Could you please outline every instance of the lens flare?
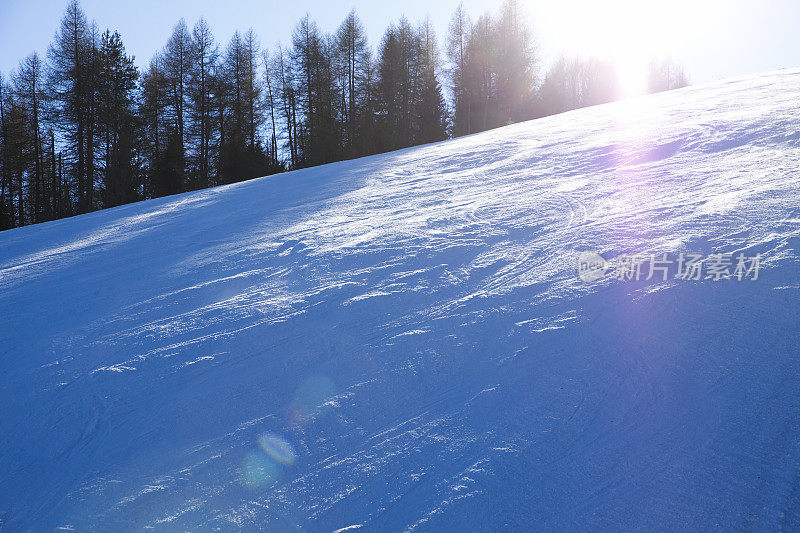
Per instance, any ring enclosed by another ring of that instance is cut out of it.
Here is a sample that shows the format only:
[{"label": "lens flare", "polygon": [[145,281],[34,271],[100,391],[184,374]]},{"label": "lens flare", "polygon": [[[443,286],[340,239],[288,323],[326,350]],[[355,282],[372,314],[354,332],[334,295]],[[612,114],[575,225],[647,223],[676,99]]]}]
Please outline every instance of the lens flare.
[{"label": "lens flare", "polygon": [[548,55],[553,59],[561,54],[586,58],[593,57],[611,62],[619,73],[620,88],[624,96],[635,96],[643,93],[646,87],[647,68],[652,59],[671,56],[680,65],[695,56],[698,46],[707,46],[715,41],[711,37],[731,10],[727,2],[720,0],[673,0],[668,3],[645,0],[569,0],[557,2],[542,0],[525,0],[527,19],[543,43]]},{"label": "lens flare", "polygon": [[244,461],[242,472],[243,484],[250,488],[257,488],[265,486],[272,483],[277,480],[279,472],[279,466],[268,456],[261,451],[248,453]]},{"label": "lens flare", "polygon": [[294,464],[297,459],[297,455],[292,445],[280,436],[273,433],[265,433],[259,436],[258,441],[260,448],[271,458],[281,464],[287,466]]}]

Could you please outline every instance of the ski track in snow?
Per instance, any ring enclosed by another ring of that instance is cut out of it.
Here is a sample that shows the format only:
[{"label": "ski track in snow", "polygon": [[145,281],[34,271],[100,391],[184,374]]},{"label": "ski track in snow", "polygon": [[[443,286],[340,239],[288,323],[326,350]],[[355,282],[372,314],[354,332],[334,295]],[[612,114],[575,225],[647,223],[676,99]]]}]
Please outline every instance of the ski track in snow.
[{"label": "ski track in snow", "polygon": [[[0,234],[0,401],[0,528],[40,530],[348,530],[542,529],[800,529],[800,94],[800,71],[777,71],[586,109],[445,142],[112,209]],[[595,249],[608,258],[633,252],[759,252],[767,259],[761,279],[754,282],[580,283],[575,272],[577,252]],[[278,434],[296,453],[296,462],[283,465],[259,451],[258,435]]]}]

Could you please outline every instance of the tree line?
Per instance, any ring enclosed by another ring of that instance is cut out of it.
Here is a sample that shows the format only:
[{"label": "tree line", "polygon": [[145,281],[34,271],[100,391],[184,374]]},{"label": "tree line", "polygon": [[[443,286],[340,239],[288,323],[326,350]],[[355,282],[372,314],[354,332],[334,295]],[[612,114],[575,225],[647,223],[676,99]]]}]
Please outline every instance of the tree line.
[{"label": "tree line", "polygon": [[[295,25],[289,45],[264,49],[254,31],[236,32],[225,47],[217,43],[208,22],[202,18],[191,28],[181,19],[164,46],[141,72],[127,52],[119,32],[102,31],[86,17],[77,0],[71,0],[44,59],[35,52],[24,59],[7,79],[0,74],[0,229],[17,227],[138,201],[446,139],[618,98],[612,66],[600,62],[558,59],[541,80],[533,39],[515,0],[506,0],[497,16],[486,14],[472,22],[461,4],[453,14],[445,44],[446,58],[442,58],[430,20],[414,25],[404,18],[388,26],[376,50],[369,45],[363,24],[352,10],[333,34],[323,33],[308,14]],[[651,67],[651,91],[664,90],[687,84],[682,71],[667,60]]]}]

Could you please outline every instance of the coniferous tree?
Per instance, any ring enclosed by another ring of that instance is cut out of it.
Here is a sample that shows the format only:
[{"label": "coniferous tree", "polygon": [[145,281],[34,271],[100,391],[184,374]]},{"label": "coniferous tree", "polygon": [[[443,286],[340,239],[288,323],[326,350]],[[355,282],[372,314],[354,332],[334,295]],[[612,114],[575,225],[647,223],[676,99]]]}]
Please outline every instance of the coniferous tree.
[{"label": "coniferous tree", "polygon": [[587,106],[600,104],[613,101],[621,97],[615,70],[609,62],[599,60],[595,58],[584,59],[579,57],[569,59],[562,55],[553,64],[546,74],[539,92],[539,107],[536,114],[542,116],[555,114]]},{"label": "coniferous tree", "polygon": [[215,141],[211,156],[211,162],[214,169],[214,183],[217,185],[225,183],[222,169],[223,165],[221,154],[228,140],[227,132],[231,122],[228,109],[230,84],[226,77],[226,69],[224,63],[218,63],[210,80],[211,88],[211,103],[212,137]]},{"label": "coniferous tree", "polygon": [[7,161],[7,152],[8,138],[6,116],[6,99],[7,91],[2,73],[0,73],[0,230],[4,230],[13,227],[12,212],[12,201],[13,203],[11,184],[11,178]]},{"label": "coniferous tree", "polygon": [[212,32],[205,19],[201,18],[192,30],[191,49],[191,66],[187,91],[188,99],[189,131],[188,140],[191,147],[189,151],[190,166],[193,167],[194,187],[199,188],[207,187],[211,184],[213,121],[212,115],[213,77],[217,68],[218,52]]},{"label": "coniferous tree", "polygon": [[[209,26],[202,18],[190,34],[183,19],[177,23],[163,51],[155,56],[136,87],[138,74],[117,33],[106,31],[102,36],[86,18],[76,0],[71,0],[49,52],[46,69],[35,54],[26,59],[8,82],[0,79],[0,229],[147,198],[318,164],[444,139],[448,134],[461,135],[564,110],[611,101],[620,96],[614,69],[607,61],[559,58],[550,68],[535,98],[538,81],[535,49],[516,0],[506,0],[497,18],[485,14],[472,24],[462,4],[452,16],[447,43],[447,89],[452,102],[452,125],[440,82],[438,46],[429,20],[415,28],[404,18],[387,29],[374,62],[363,27],[353,10],[332,35],[323,34],[307,14],[296,26],[290,47],[262,53],[255,32],[236,33],[221,58]],[[686,85],[684,71],[669,60],[653,61],[648,72],[650,92]]]},{"label": "coniferous tree", "polygon": [[171,131],[168,135],[164,148],[153,163],[154,168],[153,179],[150,185],[150,190],[152,197],[160,197],[179,193],[184,191],[184,170],[185,162],[183,150],[177,132]]},{"label": "coniferous tree", "polygon": [[245,116],[244,130],[248,149],[252,152],[260,151],[260,142],[259,133],[264,120],[262,94],[263,90],[261,77],[258,72],[258,67],[260,55],[260,45],[254,31],[250,28],[245,34],[242,41],[243,63],[243,81],[242,86]]},{"label": "coniferous tree", "polygon": [[44,178],[42,138],[41,121],[44,115],[44,103],[45,95],[43,65],[37,54],[35,53],[27,57],[21,64],[13,79],[14,91],[17,102],[23,115],[21,134],[22,152],[22,162],[26,179],[27,201],[29,212],[27,217],[32,223],[44,221],[49,217],[49,197]]},{"label": "coniferous tree", "polygon": [[138,200],[141,196],[140,183],[140,171],[136,163],[136,143],[137,123],[135,104],[138,70],[134,64],[134,58],[127,56],[119,33],[107,31],[102,35],[99,56],[100,66],[98,84],[100,89],[99,108],[99,126],[101,134],[102,152],[102,179],[103,207],[110,207]]},{"label": "coniferous tree", "polygon": [[272,57],[270,72],[273,78],[276,89],[276,104],[279,108],[286,136],[285,147],[289,152],[289,168],[298,168],[299,160],[297,141],[297,98],[296,83],[294,77],[294,72],[283,48],[279,45]]},{"label": "coniferous tree", "polygon": [[427,142],[435,142],[446,138],[448,111],[438,77],[439,60],[435,34],[430,21],[426,21],[415,31],[404,17],[396,27],[391,25],[382,42],[378,66],[378,111],[379,129],[383,132],[380,136],[383,142],[379,150],[396,149]]},{"label": "coniferous tree", "polygon": [[62,155],[56,149],[55,133],[52,127],[48,130],[49,146],[48,160],[49,174],[49,179],[51,186],[51,198],[50,198],[52,218],[56,219],[70,216],[72,211],[71,199],[69,195],[69,190],[64,181],[61,161]]},{"label": "coniferous tree", "polygon": [[380,48],[378,69],[379,101],[380,111],[379,115],[384,150],[392,150],[414,145],[414,129],[417,122],[415,115],[415,103],[418,97],[421,83],[418,38],[407,19],[402,18],[397,26],[391,25],[385,34]]},{"label": "coniferous tree", "polygon": [[173,145],[175,156],[180,159],[180,173],[181,189],[185,186],[186,159],[185,155],[187,86],[189,81],[191,62],[191,37],[184,19],[181,19],[174,27],[163,53],[163,66],[168,100],[167,112],[171,123],[171,130],[168,134],[170,138],[174,137]]},{"label": "coniferous tree", "polygon": [[85,16],[76,0],[71,0],[69,4],[53,43],[48,50],[50,99],[54,108],[54,124],[61,140],[65,145],[66,157],[64,163],[68,182],[74,187],[77,213],[82,213],[91,210],[93,191],[93,175],[89,169],[91,159],[88,155],[90,122],[92,121],[89,101],[93,99],[90,93],[91,83],[91,44],[88,24]]},{"label": "coniferous tree", "polygon": [[587,62],[585,73],[586,80],[585,84],[584,105],[591,106],[615,101],[621,97],[621,90],[617,71],[613,64],[609,61],[595,58],[590,58]]},{"label": "coniferous tree", "polygon": [[84,92],[85,98],[84,104],[87,118],[86,143],[86,153],[87,159],[86,163],[88,188],[85,209],[91,211],[102,207],[97,195],[98,157],[101,148],[100,137],[100,105],[102,98],[100,79],[100,36],[96,23],[92,22],[89,28],[88,36],[87,57],[85,82],[86,88]]},{"label": "coniferous tree", "polygon": [[3,107],[4,117],[4,171],[6,175],[8,200],[8,215],[11,227],[18,227],[30,222],[26,215],[25,186],[25,172],[26,168],[25,155],[26,150],[25,141],[26,136],[25,125],[25,115],[24,108],[16,98],[13,92],[6,89],[4,93],[4,103]]},{"label": "coniferous tree", "polygon": [[219,96],[221,100],[221,126],[225,131],[221,133],[219,172],[221,183],[229,183],[243,179],[241,175],[243,163],[246,151],[246,104],[245,99],[246,75],[246,60],[243,40],[240,33],[236,30],[227,48],[225,60],[219,80],[221,90]]},{"label": "coniferous tree", "polygon": [[494,74],[496,78],[496,95],[498,107],[497,111],[498,115],[497,119],[491,126],[530,119],[533,115],[534,91],[537,81],[536,69],[537,61],[530,32],[520,10],[517,0],[505,0],[501,9],[501,13],[494,29]]},{"label": "coniferous tree", "polygon": [[454,109],[454,136],[471,133],[531,118],[535,115],[537,73],[536,69],[537,63],[532,37],[524,21],[517,0],[505,0],[497,21],[487,14],[480,17],[474,25],[469,25],[461,5],[456,11],[451,21],[448,43],[448,54],[450,62],[450,79],[453,95]]},{"label": "coniferous tree", "polygon": [[682,67],[674,62],[671,58],[667,57],[655,58],[648,64],[646,76],[646,89],[648,93],[655,93],[684,87],[688,85],[688,79]]},{"label": "coniferous tree", "polygon": [[159,185],[155,184],[161,179],[157,174],[158,166],[156,162],[160,161],[161,155],[165,149],[168,129],[165,116],[166,103],[167,99],[165,75],[160,66],[163,58],[157,53],[152,59],[147,70],[143,74],[141,79],[139,117],[142,138],[141,147],[145,162],[143,172],[144,177],[143,196],[150,199],[155,196],[154,189],[164,189]]},{"label": "coniferous tree", "polygon": [[448,111],[442,89],[437,76],[440,64],[436,37],[430,20],[429,19],[420,27],[419,38],[420,53],[419,51],[421,83],[419,98],[417,103],[419,123],[417,128],[415,142],[420,143],[438,142],[447,138],[448,123],[447,125]]},{"label": "coniferous tree", "polygon": [[339,99],[334,81],[332,62],[332,41],[326,37],[321,39],[316,43],[318,47],[314,54],[315,60],[315,73],[313,77],[314,85],[313,91],[316,96],[315,119],[316,127],[310,137],[311,157],[311,164],[321,164],[340,160],[342,156],[341,143],[341,123],[336,104]]},{"label": "coniferous tree", "polygon": [[228,85],[228,92],[227,105],[229,109],[232,123],[231,128],[237,135],[244,136],[245,124],[245,87],[246,83],[245,74],[245,66],[246,60],[243,40],[241,34],[236,30],[227,49],[225,62],[223,66],[223,79]]},{"label": "coniferous tree", "polygon": [[359,155],[375,154],[381,150],[381,134],[382,136],[381,124],[377,118],[380,112],[380,107],[379,84],[378,85],[379,74],[378,69],[371,57],[365,69],[364,94],[364,99],[362,103],[359,122],[359,127],[360,137],[363,148]]},{"label": "coniferous tree", "polygon": [[345,157],[352,157],[366,153],[366,141],[363,120],[370,116],[366,108],[369,95],[370,57],[366,34],[362,24],[354,10],[351,10],[336,32],[335,41],[335,68],[340,105],[338,113],[342,123],[342,149]]},{"label": "coniferous tree", "polygon": [[567,57],[562,55],[553,62],[545,76],[539,92],[540,108],[539,115],[544,116],[560,113],[577,107],[576,91],[571,78],[573,67]]},{"label": "coniferous tree", "polygon": [[447,43],[447,55],[449,63],[448,75],[450,82],[450,90],[452,95],[453,117],[453,136],[459,136],[471,132],[471,123],[470,108],[468,104],[465,83],[465,79],[469,38],[472,31],[472,25],[462,1],[457,7],[450,21]]},{"label": "coniferous tree", "polygon": [[496,68],[495,61],[497,57],[495,24],[490,15],[486,14],[478,19],[471,33],[468,45],[467,62],[465,77],[465,84],[467,104],[470,108],[471,126],[469,133],[473,133],[502,125],[499,114]]},{"label": "coniferous tree", "polygon": [[339,156],[339,141],[336,111],[336,98],[330,50],[331,46],[307,14],[294,29],[293,36],[291,58],[291,69],[294,80],[294,89],[296,105],[295,112],[302,115],[301,121],[294,117],[294,124],[297,128],[294,138],[297,154],[296,166],[310,166],[335,161]]},{"label": "coniferous tree", "polygon": [[220,143],[220,175],[223,182],[239,181],[265,175],[268,171],[268,162],[261,143],[260,133],[263,122],[262,78],[258,71],[259,45],[253,31],[251,29],[243,36],[236,31],[228,47],[223,68],[222,82],[225,87],[221,96],[226,103],[221,113],[228,116],[224,134],[224,141]]},{"label": "coniferous tree", "polygon": [[265,98],[266,110],[269,115],[270,132],[269,139],[269,146],[267,150],[268,164],[271,170],[277,172],[280,165],[278,150],[276,113],[277,109],[277,93],[274,89],[274,75],[271,70],[272,64],[269,51],[265,49],[263,57],[265,70],[264,71],[264,86],[266,87]]},{"label": "coniferous tree", "polygon": [[[168,45],[163,54],[156,54],[142,78],[141,117],[140,124],[146,140],[142,143],[142,150],[147,160],[143,170],[146,177],[144,189],[145,197],[154,198],[183,192],[186,188],[186,162],[184,140],[181,135],[181,127],[186,86],[183,76],[188,65],[188,48],[184,48],[182,54],[180,46],[183,25],[179,23],[175,29]],[[171,47],[173,60],[176,54],[187,62],[182,67],[174,65],[167,67]]]},{"label": "coniferous tree", "polygon": [[318,42],[319,34],[316,26],[307,14],[297,25],[293,31],[292,44],[289,60],[289,77],[294,81],[293,88],[295,95],[295,108],[294,112],[301,115],[300,120],[296,116],[294,121],[296,150],[297,154],[295,163],[296,167],[308,166],[313,165],[310,137],[312,131],[316,130],[316,115],[313,76],[315,71],[314,66],[314,51],[318,49]]}]

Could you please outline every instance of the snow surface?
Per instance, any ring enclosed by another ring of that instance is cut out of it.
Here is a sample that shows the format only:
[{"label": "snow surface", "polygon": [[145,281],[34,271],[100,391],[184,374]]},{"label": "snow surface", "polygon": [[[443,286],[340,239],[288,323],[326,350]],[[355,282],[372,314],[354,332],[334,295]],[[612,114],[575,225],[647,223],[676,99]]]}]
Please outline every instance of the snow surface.
[{"label": "snow surface", "polygon": [[[635,529],[799,529],[800,514],[800,71],[780,71],[590,108],[442,143],[112,209],[0,234],[0,522],[7,530],[293,530]],[[766,259],[759,281],[580,282],[575,259],[581,250],[596,250],[608,257],[638,251],[760,251]]]}]

